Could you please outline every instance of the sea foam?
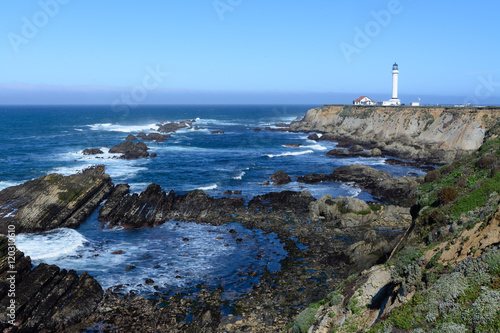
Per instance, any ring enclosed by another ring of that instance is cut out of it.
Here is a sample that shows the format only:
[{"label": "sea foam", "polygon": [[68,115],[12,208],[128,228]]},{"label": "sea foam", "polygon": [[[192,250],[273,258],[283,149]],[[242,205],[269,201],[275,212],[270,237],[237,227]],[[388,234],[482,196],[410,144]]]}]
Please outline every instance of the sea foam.
[{"label": "sea foam", "polygon": [[62,228],[44,233],[32,234],[20,234],[16,236],[16,245],[19,250],[25,253],[26,256],[30,256],[32,260],[42,260],[59,258],[71,255],[75,255],[77,250],[82,247],[88,242],[80,233],[75,230],[66,228]]},{"label": "sea foam", "polygon": [[246,174],[245,171],[240,172],[237,176],[232,177],[232,179],[237,180],[242,180],[243,176]]},{"label": "sea foam", "polygon": [[91,130],[98,131],[109,131],[129,133],[136,132],[147,131],[151,131],[151,130],[155,131],[159,128],[156,124],[136,125],[125,125],[106,123],[96,123],[98,124],[87,125]]},{"label": "sea foam", "polygon": [[199,187],[195,189],[199,190],[206,191],[217,189],[216,188],[219,186],[216,184],[214,184],[209,186],[203,187]]},{"label": "sea foam", "polygon": [[313,150],[306,150],[308,151],[298,152],[291,152],[279,154],[267,154],[266,156],[271,158],[278,157],[291,156],[295,156],[307,154],[313,153]]}]

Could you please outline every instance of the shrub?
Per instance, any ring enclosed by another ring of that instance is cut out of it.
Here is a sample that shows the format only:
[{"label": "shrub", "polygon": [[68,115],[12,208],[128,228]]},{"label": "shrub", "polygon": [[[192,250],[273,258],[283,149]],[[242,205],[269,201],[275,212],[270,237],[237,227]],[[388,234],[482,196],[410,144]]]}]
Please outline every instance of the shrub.
[{"label": "shrub", "polygon": [[293,326],[293,333],[306,333],[314,321],[315,316],[318,310],[310,307],[300,313],[297,318]]},{"label": "shrub", "polygon": [[491,274],[497,275],[500,274],[500,250],[497,248],[490,248],[489,250],[484,253],[481,257],[481,258],[488,266],[490,270]]},{"label": "shrub", "polygon": [[465,325],[451,322],[447,322],[449,323],[444,323],[442,324],[432,331],[432,333],[464,333],[468,332],[468,331]]},{"label": "shrub", "polygon": [[426,174],[425,179],[424,179],[426,183],[429,183],[434,181],[438,179],[441,175],[440,171],[438,170],[432,170]]},{"label": "shrub", "polygon": [[467,178],[463,177],[461,177],[457,180],[456,184],[458,187],[462,187],[463,188],[467,186],[468,182],[467,183]]},{"label": "shrub", "polygon": [[458,191],[453,187],[444,187],[437,192],[438,201],[440,205],[445,205],[455,200],[458,195]]},{"label": "shrub", "polygon": [[473,287],[478,286],[485,285],[491,281],[491,277],[489,273],[489,269],[488,265],[484,261],[470,257],[467,257],[454,268],[454,272],[459,272],[463,274],[470,282]]},{"label": "shrub", "polygon": [[[391,273],[394,281],[400,283],[407,282],[409,278],[409,280],[414,281],[418,272],[415,266],[419,266],[417,261],[422,255],[422,251],[418,248],[414,247],[410,247],[404,251],[398,259]],[[409,274],[413,274],[410,278]],[[421,269],[420,274],[421,276]]]},{"label": "shrub", "polygon": [[342,296],[338,295],[333,295],[330,301],[330,304],[333,306],[340,304],[340,303],[343,299]]},{"label": "shrub", "polygon": [[475,165],[477,168],[484,169],[491,169],[492,167],[497,161],[498,160],[496,156],[489,154],[481,157],[476,161]]},{"label": "shrub", "polygon": [[487,325],[493,321],[497,315],[500,310],[500,292],[495,290],[487,290],[481,294],[471,306],[463,314],[463,320],[473,327],[475,327],[483,325]]},{"label": "shrub", "polygon": [[440,314],[443,314],[457,310],[459,306],[456,299],[464,295],[468,285],[463,274],[459,272],[455,272],[448,275],[442,275],[440,279],[430,288],[424,292],[425,301],[417,306],[417,310],[425,315],[426,320],[429,322],[434,322],[438,318]]}]

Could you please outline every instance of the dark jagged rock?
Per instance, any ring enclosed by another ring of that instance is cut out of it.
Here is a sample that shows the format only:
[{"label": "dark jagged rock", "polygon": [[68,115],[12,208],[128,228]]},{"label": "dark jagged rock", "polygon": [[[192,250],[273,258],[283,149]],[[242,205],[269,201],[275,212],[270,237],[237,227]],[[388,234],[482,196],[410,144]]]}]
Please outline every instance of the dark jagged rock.
[{"label": "dark jagged rock", "polygon": [[139,139],[135,136],[131,134],[127,136],[125,140],[130,141],[135,141]]},{"label": "dark jagged rock", "polygon": [[78,174],[67,176],[56,174],[41,177],[23,184],[5,189],[0,192],[0,233],[7,233],[7,224],[14,220],[17,233],[26,232],[40,232],[62,227],[77,228],[107,196],[113,190],[113,185],[109,176],[105,172],[105,167],[101,165],[89,168]]},{"label": "dark jagged rock", "polygon": [[157,124],[159,126],[158,131],[161,133],[169,133],[178,131],[179,129],[188,128],[196,121],[194,120],[187,120],[180,122],[176,123],[176,122],[161,123]]},{"label": "dark jagged rock", "polygon": [[212,131],[211,134],[224,134],[224,131],[222,130],[214,130],[216,131]]},{"label": "dark jagged rock", "polygon": [[356,164],[354,165],[344,166],[336,169],[330,174],[330,178],[332,181],[347,182],[354,182],[358,185],[364,187],[371,187],[379,181],[393,178],[389,172],[382,171],[363,165]]},{"label": "dark jagged rock", "polygon": [[404,161],[388,158],[387,158],[384,163],[389,165],[406,166],[415,167],[428,172],[435,170],[435,167],[427,165],[423,165],[422,163],[409,161]]},{"label": "dark jagged rock", "polygon": [[308,212],[310,203],[315,200],[308,191],[301,192],[287,191],[283,191],[281,192],[273,192],[266,194],[257,196],[250,200],[248,204],[248,211],[268,211],[270,207],[273,211],[281,212],[286,211],[293,211],[294,214],[298,216],[305,216]]},{"label": "dark jagged rock", "polygon": [[113,154],[119,153],[120,154],[124,154],[119,158],[126,159],[135,159],[149,157],[148,148],[145,143],[139,142],[135,144],[131,141],[127,141],[118,144],[110,149],[109,152]]},{"label": "dark jagged rock", "polygon": [[261,131],[261,128],[257,127],[256,128],[255,126],[254,131],[257,132]]},{"label": "dark jagged rock", "polygon": [[83,155],[94,155],[103,154],[103,151],[99,150],[101,149],[95,148],[89,148],[91,149],[86,149],[83,151]]},{"label": "dark jagged rock", "polygon": [[157,154],[155,153],[151,153],[150,158],[158,157],[157,156]]},{"label": "dark jagged rock", "polygon": [[271,179],[275,182],[272,183],[275,185],[282,185],[287,184],[291,182],[291,180],[289,176],[284,170],[281,170],[271,175],[270,178]]},{"label": "dark jagged rock", "polygon": [[306,175],[298,177],[297,181],[302,183],[311,184],[317,183],[330,180],[329,179],[329,177],[325,174],[318,174],[310,173]]},{"label": "dark jagged rock", "polygon": [[99,213],[99,220],[103,222],[110,222],[110,226],[119,224],[127,228],[136,228],[161,224],[170,219],[186,221],[215,222],[222,223],[231,219],[231,214],[243,206],[244,202],[242,198],[222,198],[216,199],[209,196],[202,191],[196,191],[190,192],[184,195],[176,195],[172,190],[168,195],[162,191],[160,186],[156,184],[149,185],[147,189],[139,195],[137,194],[128,195],[129,190],[128,185],[119,184],[111,194],[109,199],[102,208]]},{"label": "dark jagged rock", "polygon": [[374,150],[369,151],[365,151],[361,146],[357,145],[355,146],[354,146],[349,149],[333,149],[327,152],[326,154],[327,156],[344,157],[379,157],[383,156],[381,150],[377,148],[372,149]]},{"label": "dark jagged rock", "polygon": [[319,138],[318,134],[315,133],[310,135],[307,138],[307,139],[317,141],[319,140]]},{"label": "dark jagged rock", "polygon": [[298,143],[294,144],[290,143],[285,144],[286,147],[290,147],[297,148],[302,146],[302,144]]},{"label": "dark jagged rock", "polygon": [[[0,312],[0,329],[4,332],[48,332],[79,331],[74,327],[94,312],[102,298],[104,292],[97,281],[85,273],[80,276],[73,270],[67,271],[54,265],[41,264],[32,269],[31,259],[19,251],[15,251],[15,268],[10,267],[8,260],[8,253],[11,249],[12,245],[5,236],[0,236],[0,307],[5,310],[11,304],[11,300],[15,300],[15,318],[6,311]],[[15,297],[9,297],[10,284],[6,278],[15,278]],[[8,273],[15,270],[16,274]]]}]

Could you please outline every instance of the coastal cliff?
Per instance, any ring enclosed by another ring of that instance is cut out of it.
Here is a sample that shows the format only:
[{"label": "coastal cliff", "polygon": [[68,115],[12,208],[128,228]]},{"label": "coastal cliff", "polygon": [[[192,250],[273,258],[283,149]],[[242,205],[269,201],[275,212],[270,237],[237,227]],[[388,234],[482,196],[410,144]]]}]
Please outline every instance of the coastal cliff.
[{"label": "coastal cliff", "polygon": [[360,144],[366,147],[377,147],[385,154],[424,163],[442,165],[475,151],[481,146],[488,130],[494,127],[499,119],[500,111],[499,107],[475,108],[431,107],[382,107],[343,105],[326,105],[322,107],[309,110],[301,121],[292,122],[289,128],[293,131],[325,133],[319,140],[340,141],[349,144]]}]

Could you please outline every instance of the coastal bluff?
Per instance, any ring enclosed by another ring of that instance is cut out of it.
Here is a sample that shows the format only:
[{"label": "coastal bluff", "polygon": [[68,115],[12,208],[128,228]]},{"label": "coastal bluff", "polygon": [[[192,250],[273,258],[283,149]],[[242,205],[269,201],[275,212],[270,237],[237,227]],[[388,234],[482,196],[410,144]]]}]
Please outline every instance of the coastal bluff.
[{"label": "coastal bluff", "polygon": [[397,106],[393,107],[371,106],[341,105],[325,105],[321,107],[309,110],[303,119],[299,121],[292,122],[290,126],[291,131],[324,133],[318,140],[339,141],[339,145],[359,144],[366,148],[378,148],[385,154],[424,163],[442,165],[475,151],[481,146],[488,131],[496,127],[500,114],[500,107],[429,107]]}]

